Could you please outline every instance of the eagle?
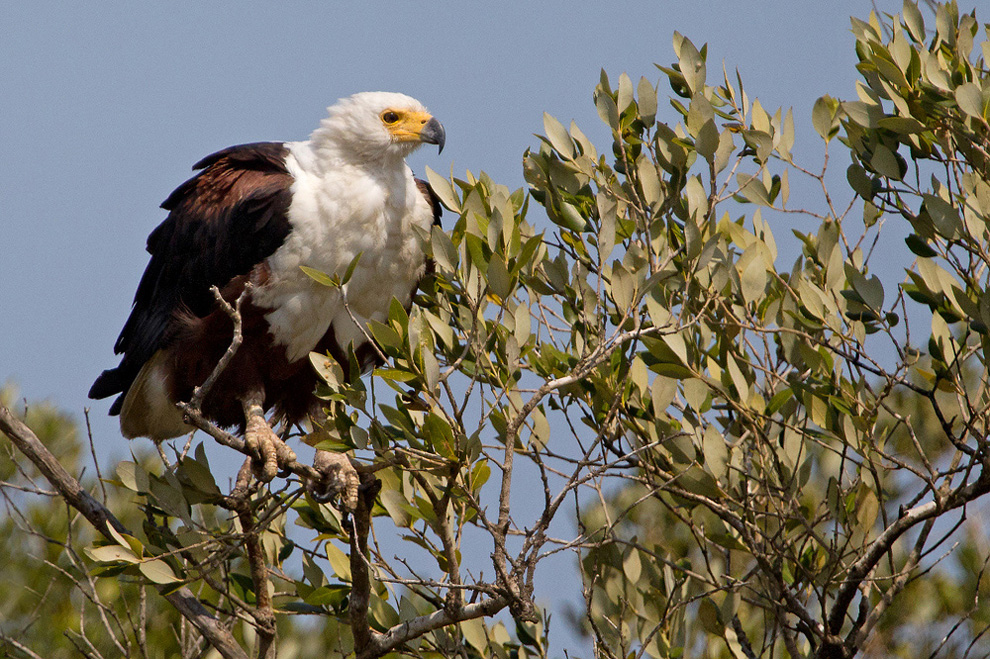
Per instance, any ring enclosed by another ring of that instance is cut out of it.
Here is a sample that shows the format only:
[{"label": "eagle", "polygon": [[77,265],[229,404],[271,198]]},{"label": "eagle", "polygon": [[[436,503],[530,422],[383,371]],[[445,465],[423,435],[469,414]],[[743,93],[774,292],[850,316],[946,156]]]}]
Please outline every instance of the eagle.
[{"label": "eagle", "polygon": [[[113,348],[122,356],[119,366],[104,371],[91,386],[90,398],[101,399],[117,395],[109,414],[119,415],[122,434],[127,438],[146,437],[159,442],[193,431],[176,404],[189,401],[231,346],[234,322],[215,297],[215,286],[226,302],[241,299],[242,342],[201,403],[202,415],[219,426],[241,428],[264,481],[273,478],[283,462],[296,459],[265,419],[269,411],[288,428],[320,409],[316,374],[308,359],[310,352],[329,353],[347,370],[352,351],[362,372],[377,361],[366,327],[369,320],[385,321],[393,296],[408,310],[427,265],[421,237],[440,221],[440,203],[426,183],[414,177],[404,158],[425,142],[443,149],[446,131],[419,101],[400,93],[364,92],[337,101],[306,141],[250,143],[226,148],[204,158],[192,166],[198,173],[175,189],[161,205],[169,214],[146,240],[150,259],[138,286],[131,311]],[[304,268],[341,276],[353,266],[351,277],[340,287],[325,286],[308,275]]]}]

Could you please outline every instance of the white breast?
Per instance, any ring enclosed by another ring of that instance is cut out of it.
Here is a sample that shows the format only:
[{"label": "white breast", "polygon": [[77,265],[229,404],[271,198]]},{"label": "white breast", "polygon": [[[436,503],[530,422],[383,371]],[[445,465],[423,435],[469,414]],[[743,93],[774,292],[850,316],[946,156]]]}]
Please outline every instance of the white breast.
[{"label": "white breast", "polygon": [[[343,346],[353,342],[355,348],[366,341],[362,327],[371,319],[384,321],[393,296],[408,306],[412,289],[424,272],[425,258],[416,225],[427,231],[432,223],[432,209],[415,184],[411,172],[402,160],[375,168],[340,165],[322,171],[313,165],[313,155],[305,143],[293,143],[286,163],[295,180],[288,215],[292,229],[283,245],[268,258],[271,275],[268,284],[254,292],[254,303],[273,310],[266,315],[275,342],[285,346],[289,360],[305,358],[333,324],[338,342]],[[302,272],[301,265],[341,277],[359,252],[362,256],[344,291],[321,285]]]}]

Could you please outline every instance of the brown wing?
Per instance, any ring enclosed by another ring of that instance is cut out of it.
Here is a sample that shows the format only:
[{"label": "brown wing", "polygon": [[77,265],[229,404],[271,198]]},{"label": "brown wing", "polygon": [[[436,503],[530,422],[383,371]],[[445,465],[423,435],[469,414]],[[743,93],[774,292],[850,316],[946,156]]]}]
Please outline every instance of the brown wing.
[{"label": "brown wing", "polygon": [[109,412],[118,413],[125,394],[142,366],[156,352],[168,344],[179,311],[205,317],[216,304],[209,289],[214,286],[222,287],[234,277],[245,274],[275,251],[284,241],[290,230],[287,213],[291,198],[290,186],[294,180],[284,165],[288,149],[282,143],[256,143],[231,147],[208,156],[193,167],[202,171],[178,187],[161,205],[170,215],[149,236],[147,246],[151,258],[137,289],[132,310],[115,345],[115,353],[124,355],[119,367],[104,371],[94,383],[89,393],[90,398],[102,398],[121,393]]},{"label": "brown wing", "polygon": [[431,205],[433,211],[434,225],[441,225],[440,219],[442,214],[442,206],[439,198],[426,181],[416,178],[415,182],[419,190]]}]

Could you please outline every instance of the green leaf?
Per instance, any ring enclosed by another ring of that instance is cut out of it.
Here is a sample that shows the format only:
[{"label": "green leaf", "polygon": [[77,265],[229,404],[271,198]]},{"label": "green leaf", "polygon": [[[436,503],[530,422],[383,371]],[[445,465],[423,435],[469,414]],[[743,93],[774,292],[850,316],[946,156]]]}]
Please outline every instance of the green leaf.
[{"label": "green leaf", "polygon": [[456,343],[453,330],[449,324],[445,323],[433,313],[428,311],[422,311],[422,314],[426,319],[433,333],[448,347],[454,347]]},{"label": "green leaf", "polygon": [[863,208],[863,220],[866,228],[873,227],[883,214],[882,210],[869,201],[864,201]]},{"label": "green leaf", "polygon": [[639,551],[635,548],[631,548],[623,561],[623,573],[626,579],[631,583],[635,583],[639,580],[642,570],[642,566]]},{"label": "green leaf", "polygon": [[451,460],[457,460],[457,455],[456,450],[457,448],[453,433],[448,423],[435,413],[429,411],[425,418],[423,426],[423,434],[432,444],[436,453],[445,458]]},{"label": "green leaf", "polygon": [[349,281],[353,274],[362,256],[363,252],[358,252],[354,257],[348,266],[343,277],[342,277],[340,281],[341,285],[345,284]]},{"label": "green leaf", "polygon": [[528,340],[531,334],[531,320],[530,307],[525,303],[520,303],[516,308],[513,314],[513,318],[515,326],[514,333],[516,339],[520,346],[524,345]]},{"label": "green leaf", "polygon": [[147,578],[151,581],[158,584],[165,584],[174,583],[180,580],[166,562],[160,559],[155,559],[149,561],[141,562],[138,566],[139,571]]},{"label": "green leaf", "polygon": [[556,223],[566,229],[576,233],[584,231],[587,226],[587,221],[580,211],[572,203],[565,201],[560,201],[559,213],[550,218]]},{"label": "green leaf", "polygon": [[[330,607],[336,610],[341,606],[350,590],[349,587],[336,585],[323,586],[314,590],[305,597],[305,604],[299,603],[290,603],[280,608],[287,610],[297,610],[303,613],[325,613],[321,607]],[[295,608],[290,608],[290,604],[295,604]]]},{"label": "green leaf", "polygon": [[137,539],[130,535],[119,532],[112,524],[108,524],[107,529],[110,535],[122,546],[129,547],[136,556],[142,556],[144,553],[144,548],[142,543]]},{"label": "green leaf", "polygon": [[663,196],[660,178],[656,165],[652,160],[644,155],[639,158],[637,162],[637,170],[643,191],[645,201],[649,204],[655,204],[663,200]]},{"label": "green leaf", "polygon": [[[399,336],[393,328],[373,320],[368,323],[368,328],[373,337],[380,347],[394,351],[399,351],[402,347],[402,343]],[[319,353],[310,353],[312,355]],[[323,356],[324,360],[327,357]]]},{"label": "green leaf", "polygon": [[488,480],[491,474],[491,469],[484,460],[477,463],[472,469],[470,482],[473,490],[477,492]]},{"label": "green leaf", "polygon": [[564,126],[556,118],[545,112],[543,118],[544,128],[547,138],[551,145],[556,151],[569,160],[575,157],[575,149],[573,141]]},{"label": "green leaf", "polygon": [[928,213],[939,235],[945,238],[954,239],[962,228],[962,224],[957,211],[953,205],[937,196],[929,194],[924,194],[924,208]]},{"label": "green leaf", "polygon": [[656,114],[658,103],[657,91],[653,84],[644,76],[640,80],[637,87],[637,95],[639,111],[641,118],[648,123],[652,122]]},{"label": "green leaf", "polygon": [[879,502],[877,496],[874,491],[865,486],[865,484],[861,484],[859,493],[857,497],[855,511],[858,528],[861,532],[866,533],[872,528],[878,516],[879,510]]},{"label": "green leaf", "polygon": [[463,621],[460,624],[461,632],[465,640],[482,655],[486,654],[487,645],[488,645],[484,622],[479,618]]},{"label": "green leaf", "polygon": [[865,169],[856,163],[852,163],[847,170],[847,180],[851,188],[863,199],[868,200],[872,199],[876,193],[873,180],[867,173]]},{"label": "green leaf", "polygon": [[459,259],[458,250],[453,244],[449,236],[438,225],[432,228],[431,242],[434,260],[440,267],[441,271],[451,272],[455,270]]},{"label": "green leaf", "polygon": [[439,380],[439,365],[432,351],[428,350],[422,350],[423,372],[424,377],[427,387],[431,392],[435,392],[437,384]]},{"label": "green leaf", "polygon": [[814,128],[823,139],[827,142],[831,139],[832,135],[833,120],[835,104],[835,100],[826,95],[817,99],[813,107],[812,114],[812,123]]},{"label": "green leaf", "polygon": [[786,388],[776,393],[771,400],[766,409],[766,415],[774,415],[782,406],[794,396],[794,391],[790,388]]},{"label": "green leaf", "polygon": [[419,519],[418,511],[407,503],[402,494],[396,490],[390,489],[382,491],[380,499],[383,506],[395,525],[400,528],[406,528],[410,526],[413,521]]},{"label": "green leaf", "polygon": [[713,119],[708,119],[702,126],[698,133],[695,143],[697,153],[710,162],[712,162],[719,145],[719,131]]},{"label": "green leaf", "polygon": [[740,400],[745,400],[748,398],[749,384],[738,363],[732,354],[726,354],[726,366],[732,383],[736,390]]},{"label": "green leaf", "polygon": [[758,177],[742,173],[737,174],[737,182],[740,188],[739,194],[748,201],[759,205],[768,207],[772,206],[767,189],[762,180]]},{"label": "green leaf", "polygon": [[658,416],[666,413],[667,407],[671,404],[675,397],[677,392],[677,380],[658,375],[654,379],[651,385],[651,398],[654,414]]},{"label": "green leaf", "polygon": [[755,158],[758,162],[763,163],[767,161],[772,151],[773,145],[773,139],[768,133],[756,130],[745,130],[741,134],[746,145],[755,153]]},{"label": "green leaf", "polygon": [[691,370],[683,366],[672,363],[660,363],[651,366],[650,369],[659,375],[678,380],[684,380],[693,377]]},{"label": "green leaf", "polygon": [[503,301],[508,298],[512,290],[510,277],[506,265],[498,254],[492,256],[489,265],[486,277],[489,285],[489,291]]},{"label": "green leaf", "polygon": [[740,274],[741,294],[747,303],[759,302],[763,298],[767,283],[767,264],[764,258],[765,249],[761,243],[755,243],[742,255],[737,264]]},{"label": "green leaf", "polygon": [[729,130],[723,130],[719,137],[719,141],[714,160],[714,166],[716,173],[722,172],[728,165],[729,161],[735,150],[732,134]]},{"label": "green leaf", "polygon": [[153,478],[150,482],[151,498],[164,511],[170,515],[191,523],[189,516],[189,503],[182,494],[180,485],[172,474],[166,474],[164,478]]},{"label": "green leaf", "polygon": [[148,492],[150,488],[147,473],[140,465],[130,461],[123,461],[117,465],[116,472],[118,477],[123,485],[128,489],[135,492],[144,493]]},{"label": "green leaf", "polygon": [[308,584],[315,588],[321,587],[327,584],[326,576],[322,570],[315,562],[313,558],[308,553],[304,553],[302,557],[302,566],[303,574]]},{"label": "green leaf", "polygon": [[365,449],[368,447],[369,439],[369,434],[366,429],[356,425],[350,427],[349,433],[351,442],[354,447],[358,449]]},{"label": "green leaf", "polygon": [[726,441],[722,434],[716,429],[714,425],[708,425],[705,429],[702,439],[702,451],[704,455],[705,465],[717,479],[723,478],[726,472],[726,468],[729,457]]},{"label": "green leaf", "polygon": [[955,99],[961,110],[969,116],[977,117],[983,119],[987,119],[987,104],[984,99],[980,87],[975,83],[969,82],[961,85],[955,89]]},{"label": "green leaf", "polygon": [[310,352],[309,357],[311,364],[318,375],[327,383],[332,386],[337,386],[345,380],[343,371],[335,359],[327,355],[314,352]]},{"label": "green leaf", "polygon": [[619,113],[614,100],[609,93],[599,92],[595,98],[596,108],[601,119],[614,130],[619,130]]},{"label": "green leaf", "polygon": [[339,279],[321,271],[305,266],[300,265],[299,267],[305,274],[318,283],[325,286],[333,288],[339,288],[340,284]]},{"label": "green leaf", "polygon": [[351,582],[351,575],[350,562],[348,556],[341,550],[331,543],[327,542],[325,546],[328,560],[336,576],[342,581],[347,582]]},{"label": "green leaf", "polygon": [[921,257],[930,258],[937,256],[938,252],[932,248],[924,238],[916,234],[911,234],[904,239],[911,252]]},{"label": "green leaf", "polygon": [[428,181],[430,186],[441,202],[446,208],[456,213],[460,213],[460,205],[455,192],[450,181],[437,173],[427,166],[425,169]]},{"label": "green leaf", "polygon": [[878,311],[882,309],[884,297],[884,293],[882,285],[878,277],[874,275],[868,279],[862,278],[853,281],[854,289],[861,297],[866,305],[873,309]]},{"label": "green leaf", "polygon": [[882,145],[878,145],[870,161],[870,165],[873,170],[879,174],[895,180],[900,180],[903,175],[900,164],[893,151]]},{"label": "green leaf", "polygon": [[536,407],[531,414],[533,429],[529,441],[529,446],[542,450],[546,445],[549,440],[551,432],[550,426],[546,417],[540,409]]},{"label": "green leaf", "polygon": [[371,619],[377,624],[376,626],[380,631],[384,631],[400,622],[399,615],[391,605],[386,601],[378,597],[371,597],[369,604],[369,611]]},{"label": "green leaf", "polygon": [[698,614],[699,620],[703,629],[710,634],[720,637],[724,635],[724,626],[719,619],[719,612],[717,607],[711,599],[707,597],[701,600],[698,610]]},{"label": "green leaf", "polygon": [[924,43],[926,34],[923,16],[915,3],[910,0],[904,0],[902,12],[905,24],[912,38],[918,43]]},{"label": "green leaf", "polygon": [[84,552],[94,561],[103,563],[112,562],[139,563],[141,559],[132,552],[131,548],[118,545],[108,545],[97,547],[88,547],[84,548]]},{"label": "green leaf", "polygon": [[215,481],[204,454],[204,460],[194,459],[188,457],[181,462],[180,467],[182,473],[188,480],[188,484],[197,490],[212,497],[220,496],[222,494]]},{"label": "green leaf", "polygon": [[685,37],[681,41],[678,53],[679,57],[679,64],[681,72],[689,89],[692,94],[703,92],[706,78],[706,66],[703,57],[691,41]]},{"label": "green leaf", "polygon": [[620,76],[617,91],[617,108],[621,114],[633,103],[633,90],[631,80],[627,73],[623,72]]},{"label": "green leaf", "polygon": [[399,300],[393,296],[389,304],[388,317],[391,325],[404,334],[408,331],[409,323],[409,316],[407,310]]},{"label": "green leaf", "polygon": [[902,134],[912,134],[921,133],[930,129],[922,123],[913,117],[892,116],[883,118],[877,121],[877,126],[881,128]]},{"label": "green leaf", "polygon": [[636,276],[629,272],[620,264],[617,263],[613,269],[613,274],[610,289],[611,296],[616,305],[618,311],[623,313],[632,306],[634,298],[636,294]]}]

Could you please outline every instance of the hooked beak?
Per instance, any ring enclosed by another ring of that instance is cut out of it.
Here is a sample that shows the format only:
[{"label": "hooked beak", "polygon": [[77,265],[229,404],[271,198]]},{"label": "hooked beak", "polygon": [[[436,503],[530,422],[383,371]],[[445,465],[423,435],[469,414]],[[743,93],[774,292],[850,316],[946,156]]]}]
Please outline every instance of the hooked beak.
[{"label": "hooked beak", "polygon": [[438,153],[442,153],[445,143],[445,131],[443,127],[436,118],[431,118],[420,131],[420,140],[425,143],[435,144],[438,145]]}]

